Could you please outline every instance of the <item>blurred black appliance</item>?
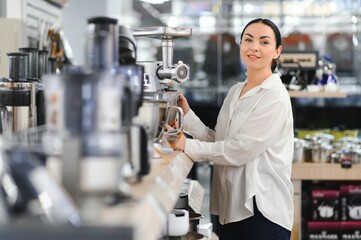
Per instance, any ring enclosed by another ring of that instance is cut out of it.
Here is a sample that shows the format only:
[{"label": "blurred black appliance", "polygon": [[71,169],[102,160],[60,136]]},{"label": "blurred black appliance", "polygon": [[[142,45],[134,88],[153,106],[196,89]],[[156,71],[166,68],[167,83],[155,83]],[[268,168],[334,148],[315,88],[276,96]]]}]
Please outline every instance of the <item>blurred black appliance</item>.
[{"label": "blurred black appliance", "polygon": [[[29,53],[28,64],[28,72],[27,77],[29,81],[29,82],[33,82],[36,86],[36,115],[37,113],[36,121],[36,125],[39,126],[45,124],[45,112],[44,91],[44,87],[42,82],[40,78],[39,77],[39,50],[36,48],[31,48],[26,47],[22,48],[19,48],[19,52]],[[42,62],[42,64],[46,64],[44,63]]]},{"label": "blurred black appliance", "polygon": [[0,83],[0,107],[1,125],[2,133],[7,133],[22,130],[36,126],[37,122],[36,93],[37,83],[28,79],[28,59],[29,53],[13,52],[7,54],[9,61],[9,74],[8,78],[4,78]]},{"label": "blurred black appliance", "polygon": [[291,51],[286,51],[282,52],[278,60],[278,67],[281,73],[281,78],[283,83],[287,86],[289,90],[299,90],[306,89],[307,85],[311,83],[315,76],[316,71],[318,67],[318,59],[319,51],[303,51],[293,50]]},{"label": "blurred black appliance", "polygon": [[119,64],[135,64],[136,62],[137,49],[136,48],[136,42],[134,37],[130,29],[124,26],[119,26],[119,39],[118,37],[119,45],[118,56],[119,60]]}]

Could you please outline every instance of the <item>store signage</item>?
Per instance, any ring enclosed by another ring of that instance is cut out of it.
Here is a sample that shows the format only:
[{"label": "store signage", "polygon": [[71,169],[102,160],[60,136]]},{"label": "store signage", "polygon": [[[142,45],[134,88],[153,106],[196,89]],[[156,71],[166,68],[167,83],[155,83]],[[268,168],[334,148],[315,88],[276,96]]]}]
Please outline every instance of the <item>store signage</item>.
[{"label": "store signage", "polygon": [[280,68],[289,69],[287,70],[294,69],[308,69],[308,70],[312,69],[316,69],[318,65],[318,51],[286,51],[281,54],[279,58],[279,62]]}]

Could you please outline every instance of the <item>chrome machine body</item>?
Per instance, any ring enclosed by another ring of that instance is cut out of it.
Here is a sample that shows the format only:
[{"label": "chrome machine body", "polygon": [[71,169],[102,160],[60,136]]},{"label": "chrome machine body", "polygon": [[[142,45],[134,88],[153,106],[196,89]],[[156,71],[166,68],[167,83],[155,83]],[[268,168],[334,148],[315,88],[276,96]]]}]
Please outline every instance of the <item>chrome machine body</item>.
[{"label": "chrome machine body", "polygon": [[0,83],[0,103],[1,127],[2,133],[9,133],[26,129],[36,126],[37,122],[36,107],[36,83],[28,80],[28,53],[13,52],[8,54],[9,64],[9,77],[3,79]]},{"label": "chrome machine body", "polygon": [[[160,39],[162,48],[162,61],[139,61],[138,64],[143,65],[145,70],[143,83],[144,93],[143,101],[159,105],[159,123],[156,129],[151,132],[157,132],[153,139],[155,142],[159,141],[163,134],[170,135],[175,135],[179,134],[183,127],[182,123],[183,113],[182,109],[177,106],[178,100],[178,93],[169,87],[173,81],[181,84],[189,79],[190,68],[180,60],[178,63],[173,64],[174,41],[178,38],[190,37],[192,33],[192,28],[180,27],[175,27],[160,26],[156,27],[147,27],[133,28],[133,33],[136,38],[140,38],[140,37]],[[164,132],[165,125],[173,123],[176,119],[180,125],[176,132],[168,133]]]},{"label": "chrome machine body", "polygon": [[157,81],[157,80],[161,83],[169,83],[169,81],[175,81],[179,83],[182,83],[189,79],[189,67],[181,61],[177,63],[173,64],[173,56],[174,40],[178,38],[190,37],[192,33],[192,29],[183,27],[171,27],[162,26],[158,27],[146,27],[132,28],[134,36],[137,38],[143,37],[160,39],[162,48],[162,61],[146,62],[140,62],[138,63],[145,66],[145,73],[151,76],[148,83],[145,78],[145,92],[154,92],[162,90],[160,89],[151,88],[151,86],[157,86],[157,83],[153,83],[150,81]]}]

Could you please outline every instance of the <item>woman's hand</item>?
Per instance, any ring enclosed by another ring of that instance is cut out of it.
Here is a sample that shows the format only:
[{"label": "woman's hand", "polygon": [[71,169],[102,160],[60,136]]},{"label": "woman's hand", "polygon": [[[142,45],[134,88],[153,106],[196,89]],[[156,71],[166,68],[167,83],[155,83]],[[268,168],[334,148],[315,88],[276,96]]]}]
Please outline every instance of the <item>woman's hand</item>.
[{"label": "woman's hand", "polygon": [[186,141],[187,139],[183,133],[184,132],[181,132],[178,137],[178,141],[176,143],[174,147],[174,149],[179,150],[183,152],[184,152]]},{"label": "woman's hand", "polygon": [[185,147],[185,143],[187,139],[183,133],[184,132],[182,132],[177,135],[175,135],[167,136],[167,140],[171,148],[175,149],[176,150],[184,151]]},{"label": "woman's hand", "polygon": [[[166,137],[167,140],[171,148],[177,150],[184,151],[185,145],[185,143],[187,139],[183,133],[183,132],[178,133],[180,134],[174,135],[170,135]],[[165,127],[165,128],[167,132],[171,132],[175,130],[177,127],[177,122],[175,122],[173,126],[171,126],[167,124]]]},{"label": "woman's hand", "polygon": [[182,109],[184,113],[184,115],[186,115],[190,109],[190,107],[187,100],[182,93],[179,93],[178,103],[178,107],[179,105]]}]

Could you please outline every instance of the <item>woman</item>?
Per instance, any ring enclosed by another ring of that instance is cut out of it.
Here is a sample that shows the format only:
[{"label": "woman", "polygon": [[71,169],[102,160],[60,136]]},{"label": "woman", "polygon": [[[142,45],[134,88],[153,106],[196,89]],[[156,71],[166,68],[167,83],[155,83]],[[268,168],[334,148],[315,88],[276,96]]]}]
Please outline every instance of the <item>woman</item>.
[{"label": "woman", "polygon": [[184,112],[184,130],[191,134],[195,139],[187,139],[182,135],[176,144],[175,149],[183,151],[195,162],[212,160],[215,164],[212,184],[210,212],[219,217],[219,236],[221,240],[230,239],[259,240],[270,239],[285,240],[290,238],[293,221],[293,187],[290,179],[291,175],[293,148],[293,118],[290,98],[278,74],[272,73],[277,65],[276,60],[282,52],[280,32],[274,23],[267,19],[255,19],[247,24],[241,35],[240,54],[243,62],[247,68],[247,80],[233,86],[226,97],[217,119],[214,131],[205,126],[190,108],[184,96],[180,95],[179,104]]}]

